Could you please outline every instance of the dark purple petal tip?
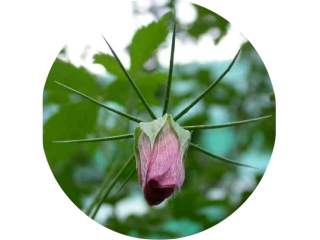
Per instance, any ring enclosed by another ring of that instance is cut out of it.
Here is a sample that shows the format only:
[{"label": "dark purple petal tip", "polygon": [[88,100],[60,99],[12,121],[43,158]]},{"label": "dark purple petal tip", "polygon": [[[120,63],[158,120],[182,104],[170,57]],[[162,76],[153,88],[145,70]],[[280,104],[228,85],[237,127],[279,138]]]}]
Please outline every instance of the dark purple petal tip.
[{"label": "dark purple petal tip", "polygon": [[160,204],[161,202],[167,198],[174,192],[175,188],[176,187],[172,186],[161,187],[157,181],[152,179],[153,180],[149,180],[144,189],[144,192],[145,198],[149,205],[153,206],[154,205]]}]

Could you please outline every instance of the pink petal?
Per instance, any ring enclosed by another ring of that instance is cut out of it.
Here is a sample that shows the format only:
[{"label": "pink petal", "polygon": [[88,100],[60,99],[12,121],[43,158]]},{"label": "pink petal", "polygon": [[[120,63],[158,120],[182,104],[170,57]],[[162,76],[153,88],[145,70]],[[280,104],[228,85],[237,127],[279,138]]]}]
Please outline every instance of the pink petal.
[{"label": "pink petal", "polygon": [[140,136],[139,143],[139,149],[140,161],[138,167],[140,179],[140,183],[144,190],[146,200],[151,205],[159,204],[166,198],[170,196],[176,189],[180,188],[184,180],[184,170],[179,141],[177,136],[169,124],[165,124],[157,138],[151,150],[151,144],[147,136],[143,132]]}]

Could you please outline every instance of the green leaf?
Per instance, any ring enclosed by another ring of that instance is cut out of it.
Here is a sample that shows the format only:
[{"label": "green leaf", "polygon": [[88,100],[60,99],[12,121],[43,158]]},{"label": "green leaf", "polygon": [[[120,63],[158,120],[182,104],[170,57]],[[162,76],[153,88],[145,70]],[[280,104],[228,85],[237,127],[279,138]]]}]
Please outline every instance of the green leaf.
[{"label": "green leaf", "polygon": [[[140,72],[136,75],[137,83],[138,87],[143,90],[143,93],[148,103],[154,106],[159,106],[161,103],[161,88],[167,77],[167,74],[162,72]],[[127,102],[130,95],[128,92],[128,83],[124,79],[119,77],[114,81],[111,82],[106,88],[105,94],[103,95],[104,99],[115,102],[119,103],[119,104],[128,106]],[[135,110],[141,109],[145,112],[144,108],[138,104],[132,104],[135,105]],[[130,99],[130,102],[134,103],[135,99]],[[126,94],[109,94],[112,93],[120,93],[119,92]]]},{"label": "green leaf", "polygon": [[144,93],[145,97],[149,103],[158,106],[161,104],[161,100],[159,96],[162,93],[158,90],[160,90],[167,77],[167,74],[162,72],[153,72],[149,73],[141,72],[137,75],[139,80],[137,83],[140,88],[145,90]]},{"label": "green leaf", "polygon": [[[74,103],[70,104],[62,105],[58,112],[54,115],[45,123],[43,131],[43,140],[45,152],[50,165],[54,170],[57,163],[61,161],[68,161],[79,151],[79,147],[75,145],[54,144],[53,141],[57,139],[66,138],[84,138],[88,135],[93,133],[95,129],[98,107],[94,106],[88,102],[81,101],[78,103]],[[92,145],[82,145],[80,149],[87,149],[96,146]]]},{"label": "green leaf", "polygon": [[[98,108],[85,100],[79,98],[75,98],[68,92],[63,90],[54,83],[56,81],[63,81],[78,87],[79,89],[84,90],[93,95],[96,95],[99,91],[95,76],[82,67],[77,67],[69,63],[57,58],[54,63],[49,73],[44,89],[44,110],[50,104],[59,104],[57,107],[57,111],[51,116],[46,116],[46,111],[44,111],[44,120],[45,119],[43,127],[43,141],[46,155],[51,167],[55,168],[57,163],[70,160],[77,152],[79,148],[75,146],[64,146],[51,143],[54,140],[64,138],[84,138],[95,132],[97,115],[98,115]],[[81,148],[86,150],[94,148],[94,146],[82,146]]]},{"label": "green leaf", "polygon": [[150,24],[141,28],[137,30],[132,39],[131,43],[129,47],[129,51],[131,62],[130,72],[137,72],[143,65],[147,60],[151,58],[157,48],[165,41],[169,31],[168,28],[168,22],[172,14],[168,13],[161,17],[160,21],[150,23]]},{"label": "green leaf", "polygon": [[94,63],[99,64],[101,64],[106,70],[106,71],[115,76],[120,77],[118,76],[122,77],[123,75],[122,71],[119,65],[113,56],[103,53],[99,53],[94,55]]},{"label": "green leaf", "polygon": [[191,24],[188,29],[188,33],[192,36],[197,39],[202,35],[207,33],[208,32],[213,29],[217,29],[218,30],[218,34],[214,38],[215,45],[216,44],[220,43],[219,42],[227,33],[229,25],[229,22],[217,14],[208,9],[196,4],[193,4],[197,13],[197,17],[196,21]]},{"label": "green leaf", "polygon": [[76,86],[78,90],[84,91],[93,96],[97,95],[99,93],[100,89],[97,83],[96,76],[92,74],[86,69],[82,67],[77,67],[69,63],[57,58],[51,68],[45,85],[44,92],[44,100],[46,104],[53,103],[63,103],[68,102],[70,98],[70,94],[65,91],[61,91],[61,88],[57,87],[54,83],[56,81],[64,82],[73,86]]}]

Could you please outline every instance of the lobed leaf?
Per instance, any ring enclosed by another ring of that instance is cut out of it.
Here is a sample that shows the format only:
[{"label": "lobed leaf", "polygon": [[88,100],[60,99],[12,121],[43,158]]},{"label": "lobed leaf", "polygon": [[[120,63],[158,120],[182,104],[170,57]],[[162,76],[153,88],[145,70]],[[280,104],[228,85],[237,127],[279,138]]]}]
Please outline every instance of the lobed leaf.
[{"label": "lobed leaf", "polygon": [[94,55],[94,63],[99,64],[101,64],[106,70],[106,71],[115,76],[120,77],[118,76],[122,77],[123,75],[122,71],[119,65],[113,56],[103,53],[99,53]]},{"label": "lobed leaf", "polygon": [[168,13],[161,17],[159,21],[153,22],[146,26],[144,26],[137,30],[132,39],[129,48],[129,53],[131,61],[131,66],[130,68],[131,72],[137,72],[143,65],[147,60],[151,58],[157,48],[165,41],[167,36],[169,32],[168,26],[168,22],[172,14]]}]

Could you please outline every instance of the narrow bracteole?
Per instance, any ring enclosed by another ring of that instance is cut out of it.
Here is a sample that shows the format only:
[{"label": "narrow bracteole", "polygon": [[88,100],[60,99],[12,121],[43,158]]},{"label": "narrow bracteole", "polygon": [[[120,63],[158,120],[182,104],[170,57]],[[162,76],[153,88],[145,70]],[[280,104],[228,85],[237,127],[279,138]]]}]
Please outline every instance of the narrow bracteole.
[{"label": "narrow bracteole", "polygon": [[186,107],[179,113],[174,117],[174,120],[178,120],[179,119],[185,114],[197,103],[213,88],[221,81],[230,70],[234,64],[240,53],[241,49],[241,47],[224,72],[219,76],[217,80],[212,83],[197,97]]},{"label": "narrow bracteole", "polygon": [[106,137],[94,138],[82,139],[64,140],[58,140],[52,142],[54,143],[75,143],[92,142],[110,141],[116,140],[125,139],[133,138],[133,134],[121,134],[123,135],[110,136]]},{"label": "narrow bracteole", "polygon": [[149,114],[153,119],[156,119],[156,117],[151,108],[144,97],[140,90],[135,83],[125,68],[118,56],[109,43],[104,36],[102,36],[116,60],[122,70],[132,87],[133,87],[139,98],[145,107]]},{"label": "narrow bracteole", "polygon": [[113,188],[119,179],[122,174],[129,166],[131,162],[133,162],[135,158],[133,154],[124,164],[121,169],[117,172],[116,176],[115,176],[107,187],[108,188],[104,189],[100,196],[97,196],[97,199],[93,199],[95,200],[91,203],[94,205],[96,205],[96,206],[91,215],[91,219],[92,217],[94,219],[104,201],[105,201]]},{"label": "narrow bracteole", "polygon": [[249,119],[238,121],[225,123],[221,124],[205,125],[184,126],[182,127],[188,130],[198,130],[213,129],[220,128],[231,127],[240,125],[244,124],[251,123],[267,119],[272,117],[272,115],[266,115],[268,116],[264,116],[256,118]]},{"label": "narrow bracteole", "polygon": [[217,155],[210,152],[193,143],[190,143],[190,147],[191,147],[213,158],[229,164],[238,166],[251,168],[253,169],[257,169],[256,167],[246,164],[245,164],[228,159],[228,158]]},{"label": "narrow bracteole", "polygon": [[69,86],[60,82],[57,81],[53,81],[57,84],[61,87],[62,87],[84,98],[106,109],[110,111],[120,115],[138,123],[144,121],[134,116],[120,111],[112,108],[106,105],[91,97],[77,90],[76,90]]},{"label": "narrow bracteole", "polygon": [[165,100],[164,104],[163,111],[162,115],[165,115],[167,112],[170,98],[172,77],[173,73],[174,61],[175,43],[176,31],[176,25],[175,12],[173,9],[173,30],[171,47],[170,60],[169,70],[165,96]]}]

